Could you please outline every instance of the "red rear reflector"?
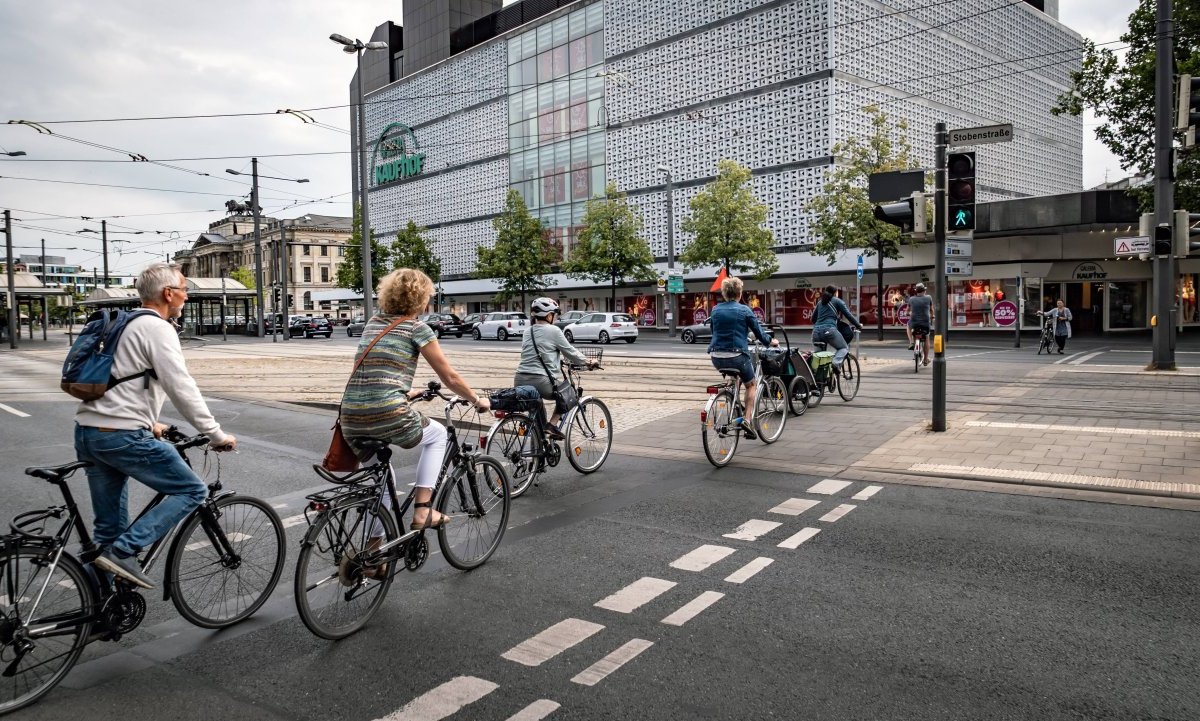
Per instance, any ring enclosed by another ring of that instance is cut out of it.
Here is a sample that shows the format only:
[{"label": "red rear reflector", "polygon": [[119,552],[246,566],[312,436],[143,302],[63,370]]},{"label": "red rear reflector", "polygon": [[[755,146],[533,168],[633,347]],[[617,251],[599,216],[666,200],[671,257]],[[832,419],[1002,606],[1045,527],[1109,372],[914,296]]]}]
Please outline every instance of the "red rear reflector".
[{"label": "red rear reflector", "polygon": [[486,435],[479,435],[479,445],[480,449],[484,449],[486,446]]},{"label": "red rear reflector", "polygon": [[322,512],[328,509],[329,507],[327,503],[316,501],[312,501],[309,505],[309,509],[315,512]]},{"label": "red rear reflector", "polygon": [[707,387],[706,392],[710,394],[715,394],[718,392],[719,388],[716,386],[711,386]]},{"label": "red rear reflector", "polygon": [[707,421],[707,411],[703,410],[700,413],[700,419],[702,423],[706,423]]},{"label": "red rear reflector", "polygon": [[507,414],[507,412],[503,411],[494,411],[494,416],[499,419],[500,419],[504,418]]}]

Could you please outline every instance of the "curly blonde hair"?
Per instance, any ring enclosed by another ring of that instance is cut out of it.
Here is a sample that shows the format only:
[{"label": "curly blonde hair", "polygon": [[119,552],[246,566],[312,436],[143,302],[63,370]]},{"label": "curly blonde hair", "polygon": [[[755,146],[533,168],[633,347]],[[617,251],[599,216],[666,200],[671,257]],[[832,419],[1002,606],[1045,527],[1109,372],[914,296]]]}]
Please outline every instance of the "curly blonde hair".
[{"label": "curly blonde hair", "polygon": [[734,276],[730,276],[722,281],[721,288],[722,296],[728,301],[736,301],[740,299],[743,293],[744,285],[741,279]]},{"label": "curly blonde hair", "polygon": [[389,315],[414,315],[424,310],[435,290],[433,283],[427,275],[419,270],[408,268],[400,268],[389,273],[380,280],[377,291],[380,311]]}]

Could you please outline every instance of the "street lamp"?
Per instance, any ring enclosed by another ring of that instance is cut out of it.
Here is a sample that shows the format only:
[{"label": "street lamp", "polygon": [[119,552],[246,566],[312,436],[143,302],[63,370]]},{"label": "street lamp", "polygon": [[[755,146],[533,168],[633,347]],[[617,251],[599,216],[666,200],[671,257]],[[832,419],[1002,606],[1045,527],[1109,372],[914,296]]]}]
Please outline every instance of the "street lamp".
[{"label": "street lamp", "polygon": [[[286,224],[280,227],[280,277],[282,285],[282,294],[281,301],[283,308],[283,316],[286,322],[290,312],[289,301],[290,295],[288,286],[290,275],[290,260],[288,256],[288,244],[285,236]],[[295,226],[296,222],[305,223],[312,223],[312,218],[308,214],[292,221],[292,243],[296,242],[296,233]],[[290,327],[284,334],[284,340],[290,340]]]},{"label": "street lamp", "polygon": [[13,151],[9,152],[5,152],[2,154],[11,157],[16,157],[25,156],[27,152],[21,151]]},{"label": "street lamp", "polygon": [[658,165],[657,170],[664,173],[666,177],[666,199],[668,286],[667,292],[668,304],[668,329],[669,337],[675,337],[677,326],[676,297],[670,286],[674,268],[673,207],[673,183],[672,170],[664,165]]},{"label": "street lamp", "polygon": [[364,302],[364,318],[368,319],[372,316],[373,292],[371,236],[367,197],[367,177],[365,145],[365,125],[362,56],[364,50],[388,50],[388,44],[381,41],[373,41],[364,44],[360,39],[351,40],[343,35],[334,33],[329,36],[331,40],[343,46],[343,51],[349,54],[356,54],[357,70],[357,113],[359,185],[359,201],[361,216],[361,234],[362,278]]},{"label": "street lamp", "polygon": [[[251,207],[254,223],[254,237],[256,264],[256,296],[257,306],[256,311],[257,331],[256,335],[261,338],[265,333],[263,313],[264,304],[263,289],[263,267],[258,196],[258,160],[255,156],[252,160],[252,170]],[[307,178],[301,179],[285,178],[273,176],[261,176],[266,178],[290,182],[303,183],[309,182]],[[231,169],[226,169],[227,174],[244,177],[245,173]],[[273,321],[272,340],[277,342],[275,335],[279,324]],[[273,308],[275,314],[274,298],[272,298]]]}]

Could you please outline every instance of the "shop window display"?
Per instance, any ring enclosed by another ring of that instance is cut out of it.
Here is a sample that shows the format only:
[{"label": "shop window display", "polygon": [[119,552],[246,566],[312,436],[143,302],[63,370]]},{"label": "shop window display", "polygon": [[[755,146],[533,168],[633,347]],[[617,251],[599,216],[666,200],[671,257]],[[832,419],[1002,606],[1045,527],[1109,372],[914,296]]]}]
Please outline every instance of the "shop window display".
[{"label": "shop window display", "polygon": [[634,317],[637,326],[656,326],[657,320],[656,296],[642,295],[640,296],[628,296],[623,299],[623,308],[625,312]]},{"label": "shop window display", "polygon": [[1143,328],[1147,326],[1146,309],[1146,283],[1141,280],[1131,282],[1115,282],[1109,283],[1108,301],[1109,305],[1109,328],[1114,329],[1137,328]]},{"label": "shop window display", "polygon": [[1181,318],[1181,322],[1185,324],[1195,324],[1200,323],[1200,317],[1198,317],[1197,298],[1196,290],[1200,282],[1200,274],[1186,274],[1180,277],[1178,290]]},{"label": "shop window display", "polygon": [[1008,298],[1010,293],[1004,280],[990,279],[968,279],[950,283],[948,302],[951,312],[948,318],[951,327],[996,327],[991,313],[995,304]]}]

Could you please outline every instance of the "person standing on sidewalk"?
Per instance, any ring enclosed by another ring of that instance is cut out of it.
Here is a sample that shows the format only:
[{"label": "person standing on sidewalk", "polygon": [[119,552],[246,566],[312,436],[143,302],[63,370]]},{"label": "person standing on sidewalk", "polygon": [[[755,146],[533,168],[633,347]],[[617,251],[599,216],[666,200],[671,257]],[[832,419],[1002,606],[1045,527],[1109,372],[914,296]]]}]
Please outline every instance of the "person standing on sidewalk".
[{"label": "person standing on sidewalk", "polygon": [[1058,299],[1055,308],[1045,313],[1038,313],[1052,320],[1054,324],[1054,335],[1055,341],[1058,347],[1058,353],[1063,354],[1067,340],[1071,337],[1071,322],[1073,318],[1071,312],[1065,305],[1064,300]]},{"label": "person standing on sidewalk", "polygon": [[[179,314],[188,296],[186,282],[177,265],[157,262],[141,272],[135,284],[143,307],[155,312],[129,320],[114,354],[112,376],[123,379],[150,370],[144,381],[133,381],[111,386],[100,399],[81,402],[76,410],[75,445],[78,460],[92,463],[86,470],[95,518],[94,539],[104,550],[94,561],[95,566],[144,588],[154,588],[154,584],[142,571],[136,554],[162,536],[206,499],[208,489],[171,444],[159,440],[166,427],[158,421],[164,401],[169,397],[177,411],[202,434],[209,437],[212,449],[236,450],[236,437],[223,432],[208,408],[185,363],[180,343],[168,319]],[[127,480],[131,477],[167,497],[130,526],[127,508]]]}]

